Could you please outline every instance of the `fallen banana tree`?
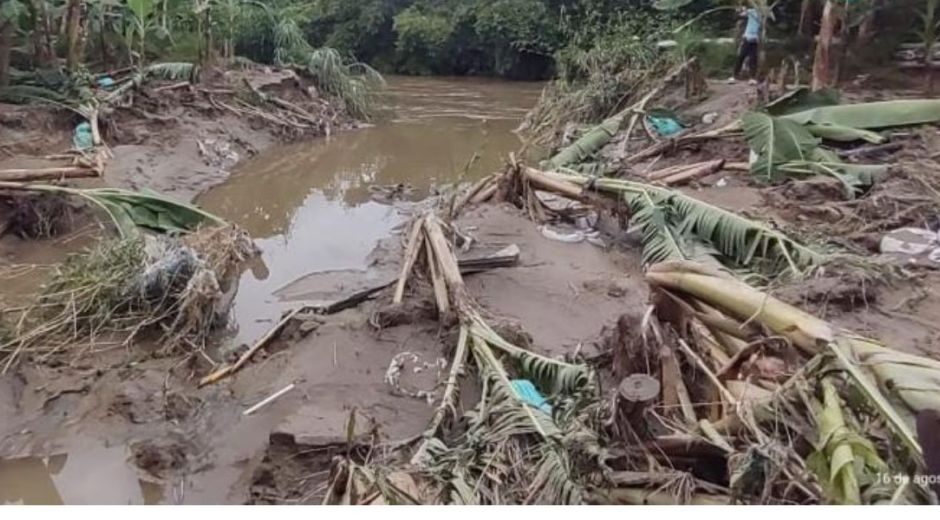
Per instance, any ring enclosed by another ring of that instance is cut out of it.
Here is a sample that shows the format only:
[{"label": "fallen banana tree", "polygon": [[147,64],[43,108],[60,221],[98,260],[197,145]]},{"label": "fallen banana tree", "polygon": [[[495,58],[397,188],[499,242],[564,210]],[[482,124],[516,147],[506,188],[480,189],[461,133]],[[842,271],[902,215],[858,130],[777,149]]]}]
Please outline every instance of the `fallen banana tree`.
[{"label": "fallen banana tree", "polygon": [[[646,277],[657,296],[655,314],[646,314],[631,348],[656,353],[660,356],[632,368],[642,370],[625,379],[609,399],[601,394],[593,369],[547,358],[506,341],[467,293],[458,270],[446,224],[433,215],[423,215],[412,224],[393,301],[400,304],[410,287],[429,286],[444,323],[456,322],[459,333],[437,406],[425,431],[413,444],[382,460],[345,460],[333,474],[325,503],[678,503],[701,504],[771,503],[927,503],[931,497],[924,486],[904,486],[884,475],[915,475],[924,464],[918,439],[911,429],[911,417],[940,397],[940,363],[899,353],[830,326],[719,271],[683,261],[652,265]],[[458,410],[462,378],[474,371],[482,393],[478,404],[460,416]],[[653,379],[653,393],[629,392],[624,382]],[[904,384],[897,371],[915,367],[923,373],[915,384]],[[548,396],[536,401],[526,387]]]},{"label": "fallen banana tree", "polygon": [[[741,274],[775,278],[781,275],[795,277],[803,276],[826,260],[826,253],[804,245],[771,227],[665,187],[634,181],[536,170],[517,163],[510,166],[504,175],[489,181],[500,185],[490,196],[498,199],[514,201],[540,220],[549,210],[539,201],[536,191],[547,191],[578,200],[592,199],[602,205],[610,200],[628,210],[631,227],[640,230],[643,242],[643,262],[648,265],[667,260],[701,260],[706,258]],[[488,190],[484,187],[477,190],[483,194]]]},{"label": "fallen banana tree", "polygon": [[[799,462],[796,466],[812,473],[821,486],[821,499],[831,503],[927,503],[932,499],[925,485],[899,486],[900,479],[885,476],[906,475],[911,483],[926,469],[923,453],[914,428],[917,415],[940,407],[940,362],[899,352],[835,327],[723,273],[701,265],[679,262],[669,262],[652,266],[645,277],[664,296],[660,310],[672,314],[670,319],[681,335],[692,331],[695,348],[687,348],[693,366],[713,385],[728,414],[698,431],[714,440],[723,438],[729,447],[738,445],[743,435],[774,440]],[[794,439],[783,444],[780,435],[803,440],[804,448]],[[688,322],[675,319],[676,302],[681,314]]]},{"label": "fallen banana tree", "polygon": [[654,98],[659,95],[664,88],[677,78],[696,61],[692,59],[680,64],[672,70],[635,103],[603,121],[589,130],[574,142],[560,150],[550,159],[546,163],[546,168],[555,169],[582,163],[594,156],[627,124],[625,139],[629,140],[633,130],[640,118],[645,117],[646,105]]}]

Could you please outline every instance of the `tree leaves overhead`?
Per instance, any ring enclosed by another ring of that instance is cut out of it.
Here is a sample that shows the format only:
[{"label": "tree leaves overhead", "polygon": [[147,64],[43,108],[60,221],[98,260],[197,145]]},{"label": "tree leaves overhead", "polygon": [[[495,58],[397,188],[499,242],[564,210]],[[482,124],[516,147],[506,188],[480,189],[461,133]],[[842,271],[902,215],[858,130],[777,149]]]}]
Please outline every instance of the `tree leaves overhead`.
[{"label": "tree leaves overhead", "polygon": [[655,0],[652,4],[654,8],[661,10],[676,10],[691,4],[694,0]]}]

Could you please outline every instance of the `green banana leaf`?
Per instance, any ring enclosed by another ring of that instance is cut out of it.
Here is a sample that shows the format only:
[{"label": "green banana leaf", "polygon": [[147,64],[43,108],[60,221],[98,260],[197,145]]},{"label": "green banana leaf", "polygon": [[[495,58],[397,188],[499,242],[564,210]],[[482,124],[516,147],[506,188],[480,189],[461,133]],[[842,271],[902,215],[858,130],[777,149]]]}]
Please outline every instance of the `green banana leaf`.
[{"label": "green banana leaf", "polygon": [[193,205],[177,201],[149,190],[139,192],[109,188],[82,190],[80,196],[93,201],[106,210],[122,234],[135,233],[138,226],[162,233],[186,233],[194,230],[203,223],[224,224],[224,220]]},{"label": "green banana leaf", "polygon": [[780,116],[809,110],[815,108],[834,105],[838,105],[840,101],[838,91],[831,89],[822,89],[817,91],[813,91],[807,87],[800,87],[785,94],[764,106],[764,110],[768,113],[774,116]]},{"label": "green banana leaf", "polygon": [[16,182],[0,182],[0,188],[5,189],[66,194],[81,198],[102,210],[108,215],[121,235],[126,236],[137,234],[139,228],[144,228],[161,233],[185,233],[193,231],[201,225],[225,225],[224,220],[193,205],[173,199],[149,190],[138,192],[113,188],[82,189],[55,185],[35,184]]},{"label": "green banana leaf", "polygon": [[778,171],[791,175],[827,175],[835,178],[843,184],[844,192],[847,199],[852,199],[872,186],[880,175],[887,171],[887,165],[878,165],[847,163],[843,162],[835,153],[821,148],[817,148],[810,153],[809,161],[792,161],[778,165]]},{"label": "green banana leaf", "polygon": [[879,144],[885,142],[886,138],[878,133],[867,130],[826,123],[828,124],[807,124],[806,127],[809,132],[816,137],[831,141],[846,142],[851,142],[861,140],[875,144]]},{"label": "green banana leaf", "polygon": [[819,141],[802,125],[787,119],[774,117],[762,112],[749,112],[742,117],[742,125],[745,137],[751,149],[758,157],[751,165],[752,174],[769,181],[777,180],[780,176],[778,167],[782,164],[795,161],[808,161],[812,151],[818,147]]},{"label": "green banana leaf", "polygon": [[801,124],[826,124],[859,129],[872,129],[923,124],[940,121],[940,100],[920,99],[916,100],[899,100],[854,104],[819,107],[809,110],[788,114],[781,117]]}]

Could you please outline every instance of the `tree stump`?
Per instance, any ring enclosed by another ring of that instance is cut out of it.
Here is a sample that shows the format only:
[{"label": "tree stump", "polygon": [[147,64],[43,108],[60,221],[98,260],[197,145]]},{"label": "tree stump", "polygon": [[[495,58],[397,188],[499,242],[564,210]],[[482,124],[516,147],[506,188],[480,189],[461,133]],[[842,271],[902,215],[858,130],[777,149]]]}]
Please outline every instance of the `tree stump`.
[{"label": "tree stump", "polygon": [[628,427],[632,430],[642,439],[648,438],[650,433],[645,415],[645,411],[655,402],[660,394],[661,386],[657,379],[647,374],[634,373],[622,380],[618,388],[617,407],[621,429]]}]

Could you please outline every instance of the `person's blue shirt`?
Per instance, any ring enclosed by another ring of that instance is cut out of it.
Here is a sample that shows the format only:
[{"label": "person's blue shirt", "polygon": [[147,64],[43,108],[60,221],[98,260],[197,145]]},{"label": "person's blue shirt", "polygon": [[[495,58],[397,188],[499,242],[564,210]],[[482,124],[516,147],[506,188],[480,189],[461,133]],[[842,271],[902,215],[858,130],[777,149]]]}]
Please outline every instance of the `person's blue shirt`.
[{"label": "person's blue shirt", "polygon": [[757,41],[760,36],[760,15],[756,8],[750,8],[746,10],[746,16],[747,20],[744,34],[744,38],[749,41]]}]

